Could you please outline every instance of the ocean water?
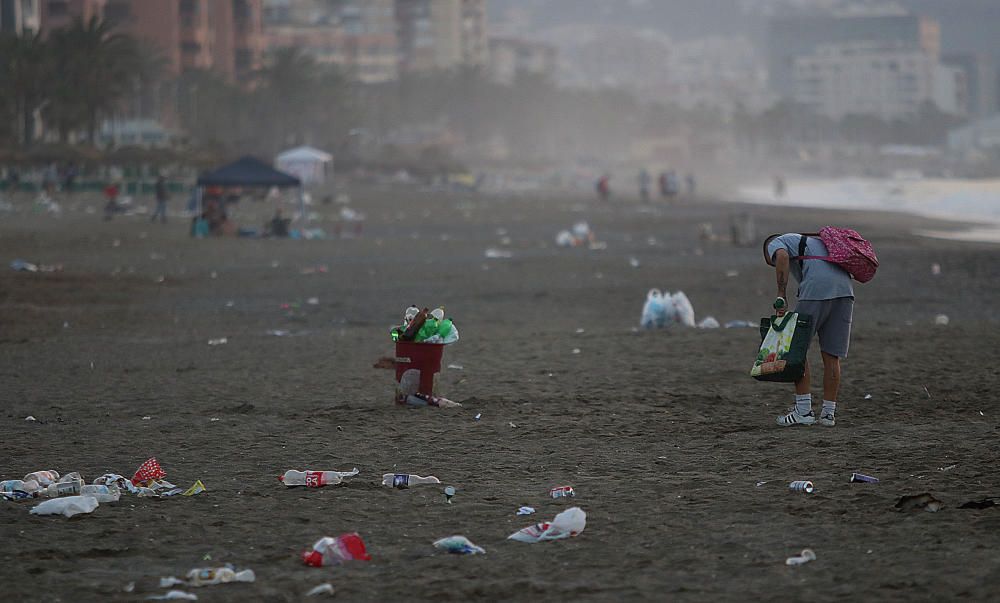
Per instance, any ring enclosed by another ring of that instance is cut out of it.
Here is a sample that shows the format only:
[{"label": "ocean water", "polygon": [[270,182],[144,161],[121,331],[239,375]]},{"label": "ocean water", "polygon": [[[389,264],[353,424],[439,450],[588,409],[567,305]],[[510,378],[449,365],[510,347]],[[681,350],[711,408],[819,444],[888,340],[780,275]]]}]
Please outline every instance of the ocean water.
[{"label": "ocean water", "polygon": [[783,198],[776,198],[772,182],[751,184],[740,187],[737,197],[740,201],[763,204],[887,211],[893,211],[954,221],[976,223],[976,227],[958,231],[918,231],[919,235],[970,241],[1000,242],[1000,180],[890,179],[845,178],[841,179],[793,179],[786,181],[786,191]]}]

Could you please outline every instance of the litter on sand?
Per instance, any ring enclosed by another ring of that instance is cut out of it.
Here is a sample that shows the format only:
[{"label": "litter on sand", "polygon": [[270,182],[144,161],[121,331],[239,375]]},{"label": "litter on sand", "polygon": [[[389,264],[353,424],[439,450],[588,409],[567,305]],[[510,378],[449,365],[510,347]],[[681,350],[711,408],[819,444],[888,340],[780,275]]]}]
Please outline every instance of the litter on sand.
[{"label": "litter on sand", "polygon": [[474,544],[463,536],[452,536],[436,540],[433,544],[435,548],[446,551],[453,554],[483,554],[487,553],[484,549]]},{"label": "litter on sand", "polygon": [[789,566],[798,566],[816,560],[816,555],[812,550],[807,548],[802,550],[798,556],[787,557],[785,564]]},{"label": "litter on sand", "polygon": [[560,513],[550,522],[543,522],[526,527],[510,535],[507,539],[530,543],[535,543],[544,541],[565,539],[576,536],[583,532],[586,526],[586,513],[578,507],[572,507]]}]

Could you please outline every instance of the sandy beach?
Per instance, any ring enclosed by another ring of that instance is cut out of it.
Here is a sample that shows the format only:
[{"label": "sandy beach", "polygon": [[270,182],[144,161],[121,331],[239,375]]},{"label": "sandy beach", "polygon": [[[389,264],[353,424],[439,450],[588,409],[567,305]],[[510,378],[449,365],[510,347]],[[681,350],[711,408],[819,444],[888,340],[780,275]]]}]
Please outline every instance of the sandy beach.
[{"label": "sandy beach", "polygon": [[[1000,245],[921,238],[914,231],[957,229],[956,225],[898,214],[687,201],[674,205],[536,196],[512,199],[403,191],[352,191],[352,206],[369,216],[361,238],[313,241],[188,238],[187,221],[174,215],[165,227],[133,215],[106,222],[84,210],[98,199],[64,200],[60,219],[32,211],[24,199],[0,217],[0,478],[15,479],[34,470],[80,471],[88,481],[108,471],[131,475],[146,458],[157,457],[171,482],[185,488],[200,478],[209,490],[199,496],[158,499],[128,497],[71,519],[29,515],[30,502],[0,502],[0,574],[9,600],[138,601],[160,593],[159,578],[226,563],[256,571],[257,582],[190,589],[203,601],[297,601],[316,584],[331,582],[341,601],[886,600],[890,601],[993,600],[1000,598],[1000,508],[960,509],[964,502],[999,496],[1000,375],[992,354],[1000,347]],[[649,287],[686,292],[699,318],[760,320],[774,299],[773,271],[762,262],[759,246],[737,247],[725,240],[732,214],[754,214],[759,235],[837,225],[854,227],[873,242],[883,265],[874,281],[858,287],[855,321],[836,427],[778,428],[773,418],[792,404],[791,386],[756,383],[747,376],[760,339],[756,329],[637,331],[640,312]],[[436,391],[464,405],[459,409],[405,409],[392,404],[393,373],[371,367],[379,357],[393,354],[388,332],[407,305],[445,306],[461,330],[461,341],[448,347]],[[373,560],[319,569],[304,566],[298,555],[321,537],[360,532]],[[571,540],[534,544],[507,541],[508,534],[576,504],[587,512],[587,530]],[[275,478],[287,469],[352,469],[362,472],[345,485],[320,489],[286,488]],[[381,474],[392,471],[436,476],[458,490],[451,505],[436,485],[396,491],[380,486]],[[586,219],[607,249],[556,248],[555,234]],[[488,554],[455,557],[433,550],[434,539],[464,534]],[[895,511],[900,496],[930,492],[945,504],[938,513]],[[13,258],[64,266],[63,272],[25,273],[7,268]],[[249,225],[261,225],[271,208],[251,203],[239,210]],[[784,560],[808,546],[818,559],[800,567],[787,567]],[[576,499],[547,499],[549,487],[572,484]],[[815,494],[790,493],[788,482],[812,479]],[[880,484],[847,483],[855,470],[880,478]],[[721,240],[701,241],[698,226],[708,222]],[[486,258],[488,247],[510,251],[510,258]],[[531,517],[514,516],[522,504],[538,509]],[[949,326],[934,325],[938,314],[949,315]]]}]

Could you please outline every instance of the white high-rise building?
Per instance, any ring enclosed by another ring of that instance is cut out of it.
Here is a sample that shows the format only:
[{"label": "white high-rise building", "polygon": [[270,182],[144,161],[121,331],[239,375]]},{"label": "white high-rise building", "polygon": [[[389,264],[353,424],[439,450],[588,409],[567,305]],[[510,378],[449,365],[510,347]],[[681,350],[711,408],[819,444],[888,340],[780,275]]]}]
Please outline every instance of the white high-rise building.
[{"label": "white high-rise building", "polygon": [[961,70],[943,66],[936,57],[920,49],[889,42],[849,42],[819,46],[814,52],[794,58],[792,75],[793,98],[819,115],[840,119],[850,114],[873,115],[887,120],[907,118],[917,115],[926,102],[934,103],[941,111],[958,114],[964,106]]},{"label": "white high-rise building", "polygon": [[0,32],[14,33],[20,35],[30,35],[38,32],[40,28],[40,19],[39,0],[0,0]]}]

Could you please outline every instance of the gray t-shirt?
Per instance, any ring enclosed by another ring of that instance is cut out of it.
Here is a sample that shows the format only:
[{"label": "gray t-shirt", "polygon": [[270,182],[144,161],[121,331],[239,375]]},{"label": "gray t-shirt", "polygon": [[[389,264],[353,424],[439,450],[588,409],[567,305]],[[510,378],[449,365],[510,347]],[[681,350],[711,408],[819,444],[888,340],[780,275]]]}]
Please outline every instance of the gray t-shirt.
[{"label": "gray t-shirt", "polygon": [[[794,233],[788,233],[775,238],[768,244],[768,253],[772,260],[779,249],[784,248],[790,256],[790,271],[793,277],[800,284],[797,299],[802,300],[825,300],[846,297],[854,298],[854,294],[850,276],[846,271],[831,262],[815,259],[808,259],[800,261],[794,259],[799,253],[799,243],[801,235]],[[828,255],[827,249],[819,237],[808,237],[805,255],[824,257]]]}]

